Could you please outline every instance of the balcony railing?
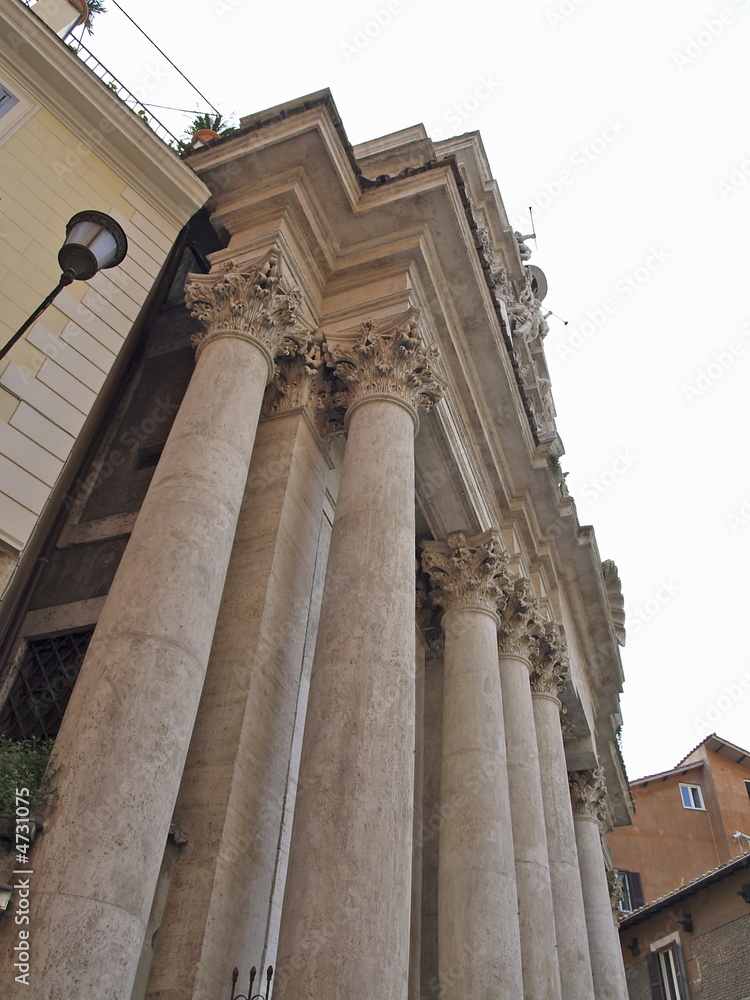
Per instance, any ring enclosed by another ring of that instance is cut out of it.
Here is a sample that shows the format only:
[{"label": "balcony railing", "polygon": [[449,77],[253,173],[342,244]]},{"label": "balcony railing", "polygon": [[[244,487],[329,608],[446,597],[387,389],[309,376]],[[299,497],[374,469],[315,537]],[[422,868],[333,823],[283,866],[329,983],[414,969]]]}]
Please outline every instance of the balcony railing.
[{"label": "balcony railing", "polygon": [[[177,152],[180,146],[180,140],[142,103],[135,96],[119,79],[98,60],[82,42],[76,39],[72,39],[67,45],[70,49],[75,52],[79,59],[137,115],[142,119],[161,140]],[[32,0],[22,0],[20,1],[33,10]]]}]

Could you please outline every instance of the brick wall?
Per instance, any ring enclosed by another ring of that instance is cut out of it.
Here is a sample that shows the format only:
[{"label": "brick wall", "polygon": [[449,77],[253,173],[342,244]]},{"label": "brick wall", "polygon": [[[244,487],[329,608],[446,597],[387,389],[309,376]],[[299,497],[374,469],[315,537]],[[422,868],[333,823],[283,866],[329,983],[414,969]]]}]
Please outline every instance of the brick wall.
[{"label": "brick wall", "polygon": [[693,956],[697,959],[701,980],[700,1000],[748,1000],[750,996],[750,913],[707,934],[695,937],[691,942]]},{"label": "brick wall", "polygon": [[652,995],[649,983],[647,968],[646,963],[642,962],[626,971],[626,975],[629,1000],[651,1000]]}]

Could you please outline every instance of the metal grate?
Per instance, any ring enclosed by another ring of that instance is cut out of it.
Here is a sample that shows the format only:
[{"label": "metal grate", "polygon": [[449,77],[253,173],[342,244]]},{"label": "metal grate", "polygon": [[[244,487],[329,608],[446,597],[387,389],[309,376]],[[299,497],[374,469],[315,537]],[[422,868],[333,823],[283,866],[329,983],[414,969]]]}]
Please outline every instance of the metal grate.
[{"label": "metal grate", "polygon": [[0,733],[13,739],[24,739],[34,736],[42,738],[54,738],[57,734],[93,632],[93,626],[86,629],[42,639],[30,640],[18,675],[7,700],[0,713]]}]

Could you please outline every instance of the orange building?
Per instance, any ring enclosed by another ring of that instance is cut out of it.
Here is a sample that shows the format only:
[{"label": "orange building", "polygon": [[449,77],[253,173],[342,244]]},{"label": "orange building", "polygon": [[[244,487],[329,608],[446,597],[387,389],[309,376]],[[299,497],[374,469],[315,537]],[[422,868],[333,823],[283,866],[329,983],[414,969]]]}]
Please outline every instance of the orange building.
[{"label": "orange building", "polygon": [[644,777],[630,783],[636,810],[633,826],[614,829],[608,837],[614,865],[623,883],[624,897],[621,908],[626,914],[663,896],[750,849],[750,753],[712,734],[699,744],[671,770]]},{"label": "orange building", "polygon": [[746,1000],[750,995],[750,854],[748,851],[627,916],[620,921],[620,934],[630,1000]]}]

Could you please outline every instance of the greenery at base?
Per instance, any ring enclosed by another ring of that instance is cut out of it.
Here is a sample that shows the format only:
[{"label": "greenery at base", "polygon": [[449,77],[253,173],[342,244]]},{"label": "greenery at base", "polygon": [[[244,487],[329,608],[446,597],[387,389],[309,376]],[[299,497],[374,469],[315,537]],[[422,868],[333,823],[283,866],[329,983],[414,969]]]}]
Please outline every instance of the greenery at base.
[{"label": "greenery at base", "polygon": [[47,769],[54,740],[34,737],[23,740],[15,740],[0,735],[0,815],[14,815],[16,808],[16,790],[24,788],[29,790],[29,803],[33,805],[38,804],[45,794],[52,793],[55,768]]}]

